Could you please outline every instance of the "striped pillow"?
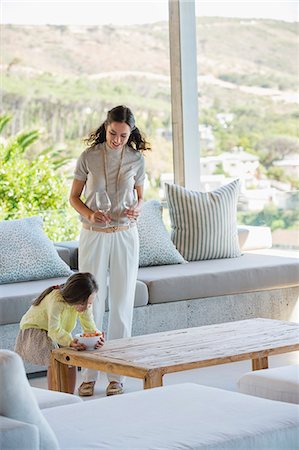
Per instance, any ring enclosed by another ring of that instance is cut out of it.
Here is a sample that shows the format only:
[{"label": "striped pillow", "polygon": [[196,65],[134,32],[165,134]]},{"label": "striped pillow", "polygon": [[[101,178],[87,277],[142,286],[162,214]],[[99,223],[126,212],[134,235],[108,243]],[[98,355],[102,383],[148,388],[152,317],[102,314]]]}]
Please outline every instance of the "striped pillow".
[{"label": "striped pillow", "polygon": [[240,185],[239,180],[236,180],[231,183],[211,192],[205,192],[191,191],[181,186],[165,184],[166,197],[168,204],[172,229],[171,237],[177,249],[187,261],[191,261],[237,257],[241,255],[237,235],[237,222],[236,218],[237,204]]}]

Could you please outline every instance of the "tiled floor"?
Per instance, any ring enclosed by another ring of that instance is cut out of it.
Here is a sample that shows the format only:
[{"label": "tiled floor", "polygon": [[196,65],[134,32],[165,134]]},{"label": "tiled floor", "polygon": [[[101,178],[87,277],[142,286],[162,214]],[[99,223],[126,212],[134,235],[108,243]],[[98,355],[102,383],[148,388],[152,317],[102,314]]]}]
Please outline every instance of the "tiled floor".
[{"label": "tiled floor", "polygon": [[[208,386],[212,386],[234,391],[237,391],[237,381],[241,375],[251,370],[251,361],[243,361],[239,362],[210,367],[175,373],[164,376],[164,385],[188,382],[196,383]],[[286,365],[299,363],[299,351],[290,353],[269,357],[269,367],[276,367]],[[95,388],[95,394],[93,397],[85,398],[85,400],[91,400],[97,398],[105,397],[105,390],[107,383],[107,379],[105,374],[101,373]],[[143,389],[142,380],[131,378],[126,378],[125,387],[125,392],[131,392]],[[45,376],[40,378],[36,378],[29,380],[32,386],[43,388],[47,388],[47,381]],[[77,385],[81,384],[81,372],[78,373]]]}]

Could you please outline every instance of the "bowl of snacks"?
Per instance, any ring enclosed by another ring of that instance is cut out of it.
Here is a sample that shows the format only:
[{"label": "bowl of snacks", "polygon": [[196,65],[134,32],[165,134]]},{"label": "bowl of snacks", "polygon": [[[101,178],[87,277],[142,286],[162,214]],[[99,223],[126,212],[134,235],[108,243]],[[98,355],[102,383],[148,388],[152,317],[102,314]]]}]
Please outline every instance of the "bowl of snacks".
[{"label": "bowl of snacks", "polygon": [[98,341],[103,334],[103,333],[99,331],[94,331],[96,332],[88,333],[79,333],[75,335],[75,338],[77,338],[79,343],[85,344],[87,350],[91,350],[95,349],[95,346]]}]

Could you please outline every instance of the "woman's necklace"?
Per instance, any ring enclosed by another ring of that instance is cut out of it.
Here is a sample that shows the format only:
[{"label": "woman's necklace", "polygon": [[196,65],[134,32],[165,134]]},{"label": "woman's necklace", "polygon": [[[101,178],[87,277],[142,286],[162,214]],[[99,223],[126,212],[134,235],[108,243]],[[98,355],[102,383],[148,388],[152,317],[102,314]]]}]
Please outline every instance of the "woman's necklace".
[{"label": "woman's necklace", "polygon": [[[117,223],[117,227],[119,226],[119,222],[121,211],[119,201],[119,183],[121,171],[123,163],[124,156],[125,150],[125,145],[122,149],[121,153],[121,157],[117,175],[116,180],[116,199],[118,208]],[[107,157],[107,145],[105,142],[104,147],[104,154],[103,152],[104,158],[104,167],[105,185],[105,189],[108,194],[108,178]]]}]

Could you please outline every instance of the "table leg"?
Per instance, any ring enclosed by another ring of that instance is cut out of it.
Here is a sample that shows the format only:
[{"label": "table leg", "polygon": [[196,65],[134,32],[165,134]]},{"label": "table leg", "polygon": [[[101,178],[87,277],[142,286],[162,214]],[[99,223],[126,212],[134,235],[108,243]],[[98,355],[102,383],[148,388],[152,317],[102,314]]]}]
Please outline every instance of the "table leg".
[{"label": "table leg", "polygon": [[59,366],[60,376],[60,380],[61,388],[60,390],[61,392],[70,393],[69,386],[69,368],[67,364],[60,364]]},{"label": "table leg", "polygon": [[61,388],[60,383],[60,376],[59,365],[60,365],[59,361],[56,360],[54,355],[52,352],[50,365],[51,369],[51,389],[55,391],[60,391]]},{"label": "table leg", "polygon": [[162,374],[160,371],[161,370],[149,370],[145,376],[144,381],[144,389],[154,388],[155,387],[159,387],[163,385]]},{"label": "table leg", "polygon": [[52,382],[51,380],[52,388],[53,390],[63,392],[69,392],[68,379],[68,365],[64,364],[60,362],[56,359],[55,358],[54,354],[52,352],[51,359],[51,368]]},{"label": "table leg", "polygon": [[266,356],[267,357],[262,357],[254,359],[252,359],[252,369],[253,371],[263,369],[267,369],[268,367],[268,357]]}]

